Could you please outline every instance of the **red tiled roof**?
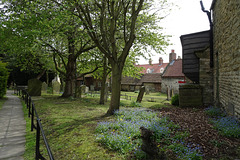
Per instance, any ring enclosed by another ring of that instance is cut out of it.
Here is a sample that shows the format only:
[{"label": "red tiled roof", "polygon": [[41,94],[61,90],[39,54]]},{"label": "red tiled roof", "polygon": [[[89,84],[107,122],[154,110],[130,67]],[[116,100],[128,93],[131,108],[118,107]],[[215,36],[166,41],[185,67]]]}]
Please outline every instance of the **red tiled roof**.
[{"label": "red tiled roof", "polygon": [[168,64],[169,63],[162,63],[160,66],[159,63],[155,64],[151,64],[153,65],[148,64],[144,64],[134,65],[137,67],[143,67],[143,70],[139,73],[145,73],[143,74],[147,73],[147,69],[149,69],[153,71],[150,73],[161,73],[160,70],[162,67],[164,71],[164,69],[165,69]]},{"label": "red tiled roof", "polygon": [[166,70],[163,75],[163,77],[184,77],[184,74],[182,72],[182,59],[179,59],[175,60],[175,61],[171,66],[171,62],[167,67]]},{"label": "red tiled roof", "polygon": [[156,73],[147,73],[149,74],[145,74],[141,76],[141,79],[134,78],[130,77],[123,77],[121,83],[122,84],[138,85],[142,85],[144,83],[161,83],[162,80],[161,75],[162,74]]},{"label": "red tiled roof", "polygon": [[161,74],[157,73],[147,73],[149,74],[144,74],[141,80],[142,83],[161,83],[162,79]]}]

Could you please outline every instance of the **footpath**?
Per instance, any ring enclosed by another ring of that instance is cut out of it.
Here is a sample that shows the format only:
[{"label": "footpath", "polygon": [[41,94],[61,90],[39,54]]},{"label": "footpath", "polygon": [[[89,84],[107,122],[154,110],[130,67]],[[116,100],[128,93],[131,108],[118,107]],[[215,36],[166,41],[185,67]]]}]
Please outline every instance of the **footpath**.
[{"label": "footpath", "polygon": [[23,107],[20,100],[17,96],[13,95],[13,91],[8,90],[6,95],[8,99],[4,104],[1,110],[0,111],[0,160],[24,160],[23,156],[25,149],[25,145],[26,139],[25,141],[26,127],[26,122],[24,119],[24,114],[22,109]]}]

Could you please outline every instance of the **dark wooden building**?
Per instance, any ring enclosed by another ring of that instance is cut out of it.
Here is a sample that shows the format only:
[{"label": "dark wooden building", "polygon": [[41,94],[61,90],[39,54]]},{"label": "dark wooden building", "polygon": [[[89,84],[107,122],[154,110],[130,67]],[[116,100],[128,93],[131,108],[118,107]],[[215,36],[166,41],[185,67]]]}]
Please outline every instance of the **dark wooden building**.
[{"label": "dark wooden building", "polygon": [[183,59],[182,66],[182,70],[186,77],[188,78],[195,83],[199,83],[199,59],[194,52],[203,50],[209,47],[209,31],[202,31],[204,32],[199,32],[191,34],[183,35],[180,37],[182,45],[182,54]]}]

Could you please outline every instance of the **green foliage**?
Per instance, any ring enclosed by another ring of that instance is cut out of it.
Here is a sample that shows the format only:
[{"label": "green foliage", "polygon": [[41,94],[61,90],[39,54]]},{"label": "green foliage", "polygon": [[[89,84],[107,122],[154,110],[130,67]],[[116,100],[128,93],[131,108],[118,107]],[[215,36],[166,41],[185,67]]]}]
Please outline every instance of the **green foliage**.
[{"label": "green foliage", "polygon": [[216,107],[211,106],[205,109],[205,113],[212,118],[211,121],[213,123],[215,130],[216,128],[219,132],[221,134],[228,137],[233,137],[240,138],[240,125],[236,118],[225,115],[227,114],[223,112],[222,113],[221,109]]},{"label": "green foliage", "polygon": [[179,105],[179,95],[178,94],[174,94],[176,95],[172,96],[171,100],[171,104],[177,106]]},{"label": "green foliage", "polygon": [[228,137],[233,137],[240,138],[240,125],[238,121],[233,117],[223,117],[219,118],[215,120],[213,120],[214,127],[219,130],[220,134],[221,134]]},{"label": "green foliage", "polygon": [[213,118],[215,117],[224,116],[225,115],[221,110],[220,108],[211,106],[205,109],[205,113],[209,116]]},{"label": "green foliage", "polygon": [[123,102],[121,100],[119,106],[125,106],[127,105]]},{"label": "green foliage", "polygon": [[8,71],[6,67],[6,64],[1,62],[0,60],[0,98],[2,98],[6,93],[7,85],[8,75]]},{"label": "green foliage", "polygon": [[142,107],[141,103],[140,103],[133,101],[131,102],[129,107]]}]

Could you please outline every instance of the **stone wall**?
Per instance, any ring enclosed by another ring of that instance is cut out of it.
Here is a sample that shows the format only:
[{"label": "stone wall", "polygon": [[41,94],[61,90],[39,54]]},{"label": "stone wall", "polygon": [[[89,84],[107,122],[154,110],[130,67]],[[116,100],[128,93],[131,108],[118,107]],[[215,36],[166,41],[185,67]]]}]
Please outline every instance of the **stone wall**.
[{"label": "stone wall", "polygon": [[196,84],[186,84],[184,85],[180,85],[179,92],[179,106],[182,107],[199,107],[203,106],[202,95],[202,87],[200,85]]},{"label": "stone wall", "polygon": [[214,5],[212,9],[213,9],[214,38],[214,97],[215,105],[222,107],[231,114],[233,114],[238,117],[240,117],[240,44],[240,0],[216,0]]},{"label": "stone wall", "polygon": [[203,98],[203,104],[206,106],[212,105],[213,103],[213,72],[211,67],[210,66],[210,50],[208,47],[207,49],[202,51],[196,52],[195,53],[199,59],[199,83],[201,87],[202,85],[203,90],[202,94]]},{"label": "stone wall", "polygon": [[179,92],[179,85],[178,81],[182,81],[185,79],[183,78],[162,78],[161,92],[163,93],[167,93],[167,87],[170,87],[168,88],[173,89],[174,94],[178,94]]}]

